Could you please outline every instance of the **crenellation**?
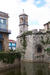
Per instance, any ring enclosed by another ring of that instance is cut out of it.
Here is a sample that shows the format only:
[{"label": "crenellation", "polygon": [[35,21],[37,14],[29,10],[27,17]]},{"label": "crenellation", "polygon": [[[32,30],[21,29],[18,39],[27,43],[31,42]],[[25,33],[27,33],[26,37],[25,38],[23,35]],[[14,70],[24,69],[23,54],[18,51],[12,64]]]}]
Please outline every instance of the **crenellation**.
[{"label": "crenellation", "polygon": [[45,33],[46,32],[45,29],[39,29],[39,32]]}]

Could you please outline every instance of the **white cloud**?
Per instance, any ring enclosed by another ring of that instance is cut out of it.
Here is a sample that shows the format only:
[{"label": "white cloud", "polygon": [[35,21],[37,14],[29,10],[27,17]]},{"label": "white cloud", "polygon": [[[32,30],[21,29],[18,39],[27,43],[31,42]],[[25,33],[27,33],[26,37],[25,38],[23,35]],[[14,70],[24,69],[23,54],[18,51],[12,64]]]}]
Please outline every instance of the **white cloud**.
[{"label": "white cloud", "polygon": [[[34,0],[28,0],[25,2],[21,2],[21,0],[1,0],[0,3],[0,11],[7,12],[9,15],[10,16],[9,21],[9,28],[12,32],[11,36],[10,34],[10,39],[16,39],[16,38],[19,33],[19,15],[24,12],[22,10],[23,8],[25,12],[28,16],[29,21],[28,25],[29,23],[29,27],[30,31],[32,29],[39,28],[37,29],[41,28],[39,29],[43,28],[43,24],[49,21],[50,21],[50,7],[49,9],[48,5],[50,1],[48,0],[46,0],[47,3],[44,7],[38,8],[33,4]],[[34,25],[34,21],[37,21],[38,23],[39,24]]]},{"label": "white cloud", "polygon": [[50,8],[50,0],[44,0],[46,1],[46,5],[45,6],[49,8]]},{"label": "white cloud", "polygon": [[36,4],[40,4],[42,2],[40,0],[36,2]]}]

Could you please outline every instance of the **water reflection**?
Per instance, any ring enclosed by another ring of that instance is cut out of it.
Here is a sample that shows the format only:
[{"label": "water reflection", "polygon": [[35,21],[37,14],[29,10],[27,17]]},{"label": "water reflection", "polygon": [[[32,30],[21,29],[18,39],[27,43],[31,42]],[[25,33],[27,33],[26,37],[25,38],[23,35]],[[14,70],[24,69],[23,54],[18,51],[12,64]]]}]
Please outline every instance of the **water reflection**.
[{"label": "water reflection", "polygon": [[23,63],[21,69],[21,74],[24,75],[50,75],[50,69],[48,68],[49,66],[49,64],[41,63]]},{"label": "water reflection", "polygon": [[49,64],[43,63],[26,63],[24,62],[20,64],[22,65],[17,68],[15,67],[12,69],[10,69],[4,72],[1,72],[0,75],[50,75],[50,71]]},{"label": "water reflection", "polygon": [[21,75],[21,67],[19,66],[17,67],[15,67],[13,68],[0,73],[0,75]]}]

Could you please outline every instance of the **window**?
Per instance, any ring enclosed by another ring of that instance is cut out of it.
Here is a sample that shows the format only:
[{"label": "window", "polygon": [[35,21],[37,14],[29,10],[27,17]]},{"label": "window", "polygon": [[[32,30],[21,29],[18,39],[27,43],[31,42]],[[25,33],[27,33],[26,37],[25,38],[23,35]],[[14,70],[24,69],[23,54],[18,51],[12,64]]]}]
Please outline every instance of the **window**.
[{"label": "window", "polygon": [[0,38],[3,38],[3,36],[4,35],[0,34]]},{"label": "window", "polygon": [[6,24],[6,19],[4,19],[0,18],[0,24]]},{"label": "window", "polygon": [[16,43],[11,43],[13,44],[11,45],[16,47]]},{"label": "window", "polygon": [[10,41],[9,46],[12,46],[12,43]]},{"label": "window", "polygon": [[7,28],[6,23],[6,19],[0,18],[0,28],[5,29]]},{"label": "window", "polygon": [[23,23],[23,18],[20,18],[20,23]]},{"label": "window", "polygon": [[0,40],[0,52],[2,49],[2,42]]}]

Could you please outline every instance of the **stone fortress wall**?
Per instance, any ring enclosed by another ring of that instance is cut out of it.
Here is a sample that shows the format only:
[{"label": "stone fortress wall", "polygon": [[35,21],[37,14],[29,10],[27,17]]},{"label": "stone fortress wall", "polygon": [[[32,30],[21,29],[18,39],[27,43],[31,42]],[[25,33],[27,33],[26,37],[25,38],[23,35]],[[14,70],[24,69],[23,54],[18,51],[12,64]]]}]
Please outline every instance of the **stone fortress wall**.
[{"label": "stone fortress wall", "polygon": [[[50,60],[48,60],[48,58],[50,57],[49,55],[49,52],[46,51],[47,48],[50,48],[50,43],[49,42],[50,42],[50,22],[46,23],[46,24],[44,24],[44,29],[39,29],[39,31],[37,29],[35,29],[31,31],[28,31],[28,15],[25,14],[22,14],[22,15],[21,14],[19,18],[21,23],[19,24],[19,28],[20,28],[20,34],[17,36],[17,47],[21,53],[22,55],[22,58],[21,59],[25,61],[39,61],[39,60],[44,60],[45,61],[47,59],[49,62]],[[23,43],[23,40],[26,43],[27,46],[26,47],[24,50],[23,47],[25,44]],[[23,36],[25,38],[23,39],[21,36]],[[30,32],[29,35],[28,32]],[[26,18],[27,18],[27,19]],[[27,21],[26,21],[27,20]],[[31,33],[31,34],[30,34]]]}]

